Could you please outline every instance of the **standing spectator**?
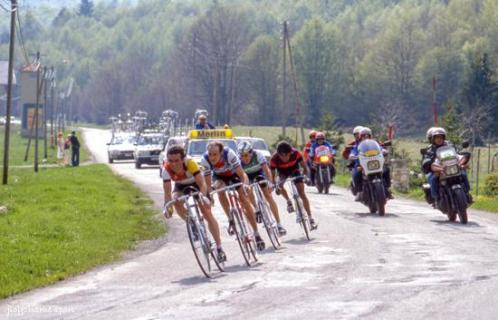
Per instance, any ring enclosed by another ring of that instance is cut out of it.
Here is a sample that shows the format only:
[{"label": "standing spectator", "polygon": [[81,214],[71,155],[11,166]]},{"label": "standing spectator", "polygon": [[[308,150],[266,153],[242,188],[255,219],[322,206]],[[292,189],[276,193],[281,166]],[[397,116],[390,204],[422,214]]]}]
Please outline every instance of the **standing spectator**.
[{"label": "standing spectator", "polygon": [[207,118],[206,115],[202,114],[198,116],[198,121],[195,126],[195,129],[200,130],[211,129],[215,129],[215,128],[211,123],[207,122]]},{"label": "standing spectator", "polygon": [[76,131],[72,131],[70,138],[71,148],[72,153],[71,156],[71,162],[73,167],[79,166],[79,154],[80,144],[75,132]]},{"label": "standing spectator", "polygon": [[64,165],[68,164],[65,162],[65,142],[62,131],[61,133],[60,131],[57,136],[57,161],[59,165]]},{"label": "standing spectator", "polygon": [[71,136],[72,135],[68,134],[64,144],[64,162],[65,166],[68,166],[69,164],[69,159],[70,155],[69,155],[71,144]]}]

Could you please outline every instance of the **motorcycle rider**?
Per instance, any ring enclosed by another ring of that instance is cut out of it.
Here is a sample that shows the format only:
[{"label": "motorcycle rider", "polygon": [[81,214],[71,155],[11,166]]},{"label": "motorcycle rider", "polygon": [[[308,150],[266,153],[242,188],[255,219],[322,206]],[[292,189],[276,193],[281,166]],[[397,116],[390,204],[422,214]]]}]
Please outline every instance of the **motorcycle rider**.
[{"label": "motorcycle rider", "polygon": [[[356,159],[351,162],[353,162],[352,176],[353,180],[353,194],[356,196],[355,201],[359,201],[359,194],[362,190],[362,172],[358,169],[360,165],[358,159]],[[359,157],[359,152],[358,147],[361,142],[368,139],[372,139],[372,131],[369,127],[364,127],[360,130],[359,137],[359,141],[356,147],[351,150],[350,157],[352,156],[355,158]],[[390,199],[394,198],[390,190],[391,185],[391,181],[390,170],[388,166],[384,166],[383,176],[383,180],[385,188],[387,198]],[[383,155],[387,154],[387,151],[383,148],[381,143],[379,143],[382,149]]]},{"label": "motorcycle rider", "polygon": [[[255,214],[246,192],[249,188],[249,181],[247,175],[242,169],[239,159],[234,151],[224,146],[222,142],[218,141],[211,141],[208,144],[206,153],[202,156],[201,164],[205,169],[203,173],[205,177],[208,188],[208,193],[211,193],[211,186],[213,185],[215,189],[220,189],[226,186],[241,182],[244,184],[237,188],[241,205],[249,223],[253,230],[257,248],[261,251],[265,249],[265,244],[258,231]],[[218,196],[223,209],[228,218],[230,217],[229,212],[230,205],[227,197],[226,192],[219,192]],[[229,233],[233,236],[235,223],[233,220],[229,220]]]},{"label": "motorcycle rider", "polygon": [[[353,130],[353,132],[354,140],[348,143],[342,153],[342,155],[343,159],[348,160],[350,154],[352,150],[358,146],[360,139],[360,133],[363,128],[363,126],[356,126]],[[352,165],[349,166],[351,170],[352,169]]]},{"label": "motorcycle rider", "polygon": [[[284,187],[284,184],[287,178],[302,176],[304,172],[305,177],[308,174],[306,165],[304,163],[302,155],[299,151],[294,148],[286,141],[282,141],[278,143],[276,152],[272,157],[270,161],[270,167],[272,175],[271,180],[274,185],[276,185],[276,179],[278,175],[278,187],[277,192],[280,192],[287,202],[287,209],[289,213],[293,212],[294,210],[292,203]],[[295,180],[296,186],[306,211],[310,219],[310,224],[312,229],[316,229],[317,225],[311,214],[310,204],[305,192],[304,181],[304,177]],[[304,168],[302,174],[300,167]]]},{"label": "motorcycle rider", "polygon": [[[250,185],[251,184],[258,181],[271,179],[271,173],[267,162],[264,155],[259,150],[254,150],[252,144],[246,140],[238,144],[238,152],[242,167],[248,177]],[[278,207],[272,196],[272,187],[265,183],[260,185],[263,194],[268,203],[277,223],[278,232],[282,236],[286,234],[287,232],[281,223]],[[252,204],[257,209],[258,207],[252,189],[250,193]],[[256,219],[260,222],[262,221],[261,212],[256,210]]]},{"label": "motorcycle rider", "polygon": [[313,130],[309,132],[309,140],[306,144],[303,150],[303,156],[305,163],[310,171],[310,185],[313,186],[315,185],[315,173],[316,171],[312,164],[312,159],[310,159],[309,154],[311,150],[312,145],[315,143],[316,139],[317,131]]},{"label": "motorcycle rider", "polygon": [[[316,140],[314,144],[311,147],[309,155],[309,160],[310,158],[311,163],[313,163],[313,159],[315,155],[316,149],[320,146],[327,146],[330,151],[330,152],[335,158],[336,152],[334,145],[325,140],[325,134],[322,132],[317,132],[316,136]],[[335,176],[335,168],[332,164],[330,171],[331,179]]]},{"label": "motorcycle rider", "polygon": [[[427,132],[426,136],[431,145],[427,149],[422,159],[422,170],[427,176],[430,187],[432,200],[432,204],[436,205],[439,198],[439,175],[443,172],[444,168],[434,163],[437,156],[437,150],[441,147],[451,145],[451,143],[445,139],[447,134],[445,129],[440,127],[432,127]],[[470,191],[470,184],[465,171],[463,171],[463,178],[465,190],[470,203],[472,199],[469,193]]]}]

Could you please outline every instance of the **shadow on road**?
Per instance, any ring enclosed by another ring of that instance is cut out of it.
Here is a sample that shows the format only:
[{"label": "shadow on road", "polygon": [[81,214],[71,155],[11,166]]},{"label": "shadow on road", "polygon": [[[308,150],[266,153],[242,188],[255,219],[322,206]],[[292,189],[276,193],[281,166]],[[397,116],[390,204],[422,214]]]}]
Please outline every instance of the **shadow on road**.
[{"label": "shadow on road", "polygon": [[383,216],[380,216],[376,213],[359,213],[357,212],[353,214],[361,218],[383,218],[381,219],[388,218],[399,218],[399,215],[391,213],[387,213]]},{"label": "shadow on road", "polygon": [[482,228],[482,226],[476,222],[471,221],[466,224],[462,224],[459,222],[458,221],[452,222],[448,220],[437,220],[431,219],[430,221],[439,225],[449,225],[457,227],[468,228]]},{"label": "shadow on road", "polygon": [[306,244],[310,244],[314,243],[313,234],[311,240],[307,240],[304,236],[301,238],[288,240],[283,242],[283,244],[300,245]]},{"label": "shadow on road", "polygon": [[227,276],[228,275],[224,272],[217,272],[213,273],[212,278],[208,278],[203,275],[202,274],[182,279],[176,281],[172,281],[172,283],[177,284],[184,286],[193,286],[205,283],[216,281],[216,280]]}]

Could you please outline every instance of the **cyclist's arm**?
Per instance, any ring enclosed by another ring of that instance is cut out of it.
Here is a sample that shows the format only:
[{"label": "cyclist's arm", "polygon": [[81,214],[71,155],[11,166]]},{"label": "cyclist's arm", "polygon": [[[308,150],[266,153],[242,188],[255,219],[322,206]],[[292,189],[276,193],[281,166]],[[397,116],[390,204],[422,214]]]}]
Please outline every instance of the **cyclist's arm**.
[{"label": "cyclist's arm", "polygon": [[266,163],[262,165],[262,168],[264,173],[268,180],[274,184],[272,181],[273,180],[273,176],[272,171],[271,173],[269,167]]},{"label": "cyclist's arm", "polygon": [[203,195],[207,196],[208,192],[208,188],[207,187],[206,182],[203,175],[199,173],[198,173],[194,176],[196,184],[199,186],[200,191]]},{"label": "cyclist's arm", "polygon": [[299,162],[300,166],[304,169],[303,170],[304,175],[308,175],[308,168],[305,164],[302,158]]},{"label": "cyclist's arm", "polygon": [[212,189],[212,176],[210,175],[205,175],[203,180],[205,181],[206,189],[207,189],[207,193],[211,193]]},{"label": "cyclist's arm", "polygon": [[243,170],[241,166],[238,166],[236,169],[236,173],[239,178],[240,178],[241,182],[245,184],[249,184],[249,180],[246,174]]},{"label": "cyclist's arm", "polygon": [[163,181],[164,199],[165,202],[168,202],[172,200],[172,196],[171,193],[172,189],[172,185],[171,180],[166,180],[164,181]]}]

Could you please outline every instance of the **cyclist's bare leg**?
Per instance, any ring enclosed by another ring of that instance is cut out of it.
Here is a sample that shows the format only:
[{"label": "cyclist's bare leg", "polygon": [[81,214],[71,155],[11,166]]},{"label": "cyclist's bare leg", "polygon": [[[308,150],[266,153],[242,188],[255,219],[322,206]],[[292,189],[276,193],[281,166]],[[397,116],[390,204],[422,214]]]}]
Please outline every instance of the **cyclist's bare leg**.
[{"label": "cyclist's bare leg", "polygon": [[[175,203],[174,202],[174,206],[176,211],[180,217],[181,218],[185,221],[186,221],[187,217],[187,211],[184,206],[184,201],[179,201]],[[184,194],[177,192],[176,191],[173,195],[173,199],[175,199],[180,197]]]},{"label": "cyclist's bare leg", "polygon": [[265,197],[270,206],[270,208],[275,218],[277,223],[280,223],[280,218],[277,204],[276,203],[272,196],[270,189],[266,186],[267,187],[262,187],[262,190]]},{"label": "cyclist's bare leg", "polygon": [[281,185],[279,190],[280,190],[281,195],[284,197],[288,204],[290,201],[290,199],[286,190],[284,186],[282,185]]},{"label": "cyclist's bare leg", "polygon": [[212,213],[211,209],[210,204],[201,204],[200,207],[203,217],[207,221],[209,230],[213,237],[218,247],[222,246],[221,245],[221,238],[220,233],[219,226],[217,221]]},{"label": "cyclist's bare leg", "polygon": [[[217,194],[220,201],[220,203],[227,217],[228,219],[229,217],[229,211],[230,207],[228,198],[227,197],[226,192],[221,192]],[[219,180],[215,182],[214,187],[216,189],[222,188],[225,187],[225,183],[222,181]]]},{"label": "cyclist's bare leg", "polygon": [[305,190],[304,183],[302,182],[297,182],[296,185],[298,192],[303,202],[304,207],[307,213],[310,218],[312,217],[309,201],[306,195]]},{"label": "cyclist's bare leg", "polygon": [[255,208],[259,207],[257,205],[256,198],[254,194],[253,189],[250,189],[248,192],[251,203],[252,204],[254,208]]},{"label": "cyclist's bare leg", "polygon": [[249,200],[248,199],[247,195],[241,187],[237,190],[239,194],[239,199],[242,206],[247,219],[252,228],[255,233],[258,229],[256,221],[255,214],[254,210]]}]

